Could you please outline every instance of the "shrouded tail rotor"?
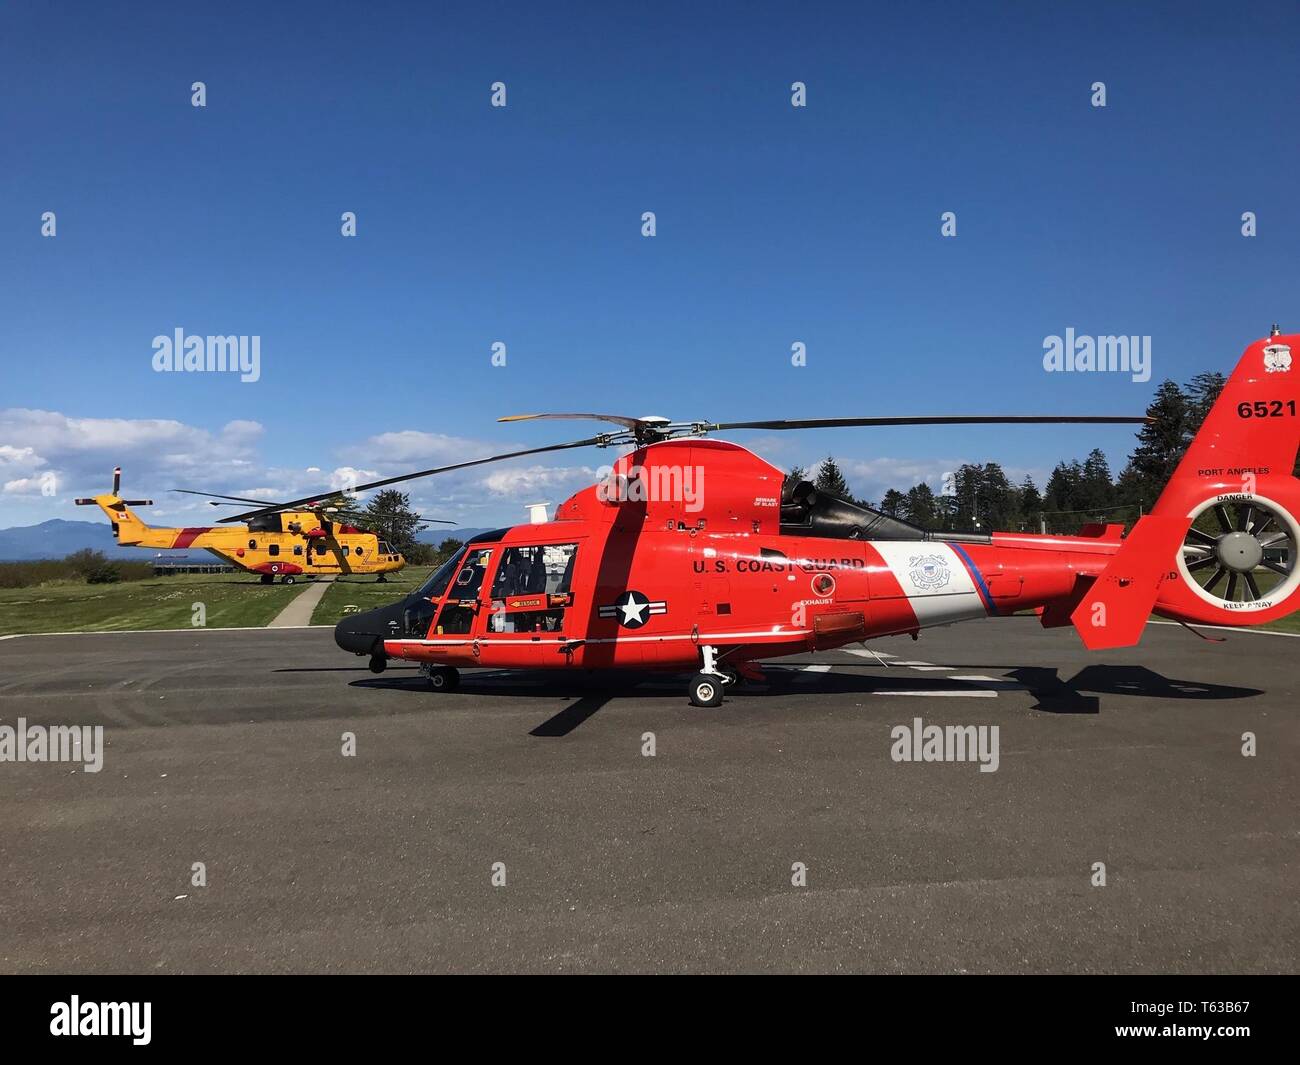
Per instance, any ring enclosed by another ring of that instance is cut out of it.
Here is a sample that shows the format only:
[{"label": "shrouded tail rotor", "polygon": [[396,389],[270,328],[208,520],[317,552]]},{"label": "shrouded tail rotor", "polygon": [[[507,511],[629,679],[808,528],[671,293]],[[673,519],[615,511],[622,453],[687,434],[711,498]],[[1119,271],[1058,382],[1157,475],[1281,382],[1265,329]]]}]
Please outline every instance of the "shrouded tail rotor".
[{"label": "shrouded tail rotor", "polygon": [[1242,610],[1286,598],[1300,578],[1295,566],[1295,545],[1300,532],[1294,517],[1280,504],[1254,496],[1240,499],[1206,500],[1193,511],[1193,522],[1184,540],[1178,564],[1187,586],[1202,599],[1224,610]]}]

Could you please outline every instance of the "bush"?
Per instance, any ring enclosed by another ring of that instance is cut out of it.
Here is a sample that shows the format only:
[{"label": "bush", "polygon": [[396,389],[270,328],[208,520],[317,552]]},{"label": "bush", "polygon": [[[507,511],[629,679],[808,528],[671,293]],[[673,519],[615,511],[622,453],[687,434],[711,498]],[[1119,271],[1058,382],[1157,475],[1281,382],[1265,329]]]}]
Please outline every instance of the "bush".
[{"label": "bush", "polygon": [[11,562],[0,562],[0,588],[19,588],[32,587],[54,581],[83,580],[91,584],[112,583],[123,580],[130,581],[146,579],[153,575],[153,565],[147,562],[121,562],[110,560],[100,551],[78,551],[64,559]]},{"label": "bush", "polygon": [[106,561],[103,565],[96,567],[85,574],[85,578],[88,584],[100,584],[115,583],[121,581],[121,572],[115,564]]}]

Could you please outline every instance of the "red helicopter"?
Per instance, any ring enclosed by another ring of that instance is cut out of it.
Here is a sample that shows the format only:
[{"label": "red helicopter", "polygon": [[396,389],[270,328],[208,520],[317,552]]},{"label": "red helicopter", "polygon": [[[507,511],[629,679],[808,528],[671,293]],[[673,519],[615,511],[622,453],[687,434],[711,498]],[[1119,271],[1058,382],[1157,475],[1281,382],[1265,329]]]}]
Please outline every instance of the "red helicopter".
[{"label": "red helicopter", "polygon": [[1085,525],[1077,535],[928,532],[886,514],[827,496],[736,444],[706,438],[708,432],[888,425],[1142,423],[1141,417],[897,417],[713,423],[581,414],[526,415],[515,418],[599,418],[621,428],[595,437],[503,454],[376,481],[360,490],[507,459],[573,448],[633,445],[602,482],[582,490],[557,507],[553,520],[477,535],[414,592],[395,604],[345,618],[335,629],[336,643],[382,672],[390,658],[420,662],[434,690],[454,690],[459,668],[556,669],[630,668],[693,672],[688,695],[696,706],[715,706],[740,678],[762,679],[758,660],[829,649],[952,622],[1035,611],[1045,627],[1073,624],[1091,650],[1134,645],[1152,613],[1186,623],[1258,624],[1293,612],[1300,572],[1294,565],[1300,483],[1294,478],[1300,374],[1292,375],[1291,354],[1300,337],[1274,335],[1249,346],[1155,506],[1125,538],[1122,525]]}]

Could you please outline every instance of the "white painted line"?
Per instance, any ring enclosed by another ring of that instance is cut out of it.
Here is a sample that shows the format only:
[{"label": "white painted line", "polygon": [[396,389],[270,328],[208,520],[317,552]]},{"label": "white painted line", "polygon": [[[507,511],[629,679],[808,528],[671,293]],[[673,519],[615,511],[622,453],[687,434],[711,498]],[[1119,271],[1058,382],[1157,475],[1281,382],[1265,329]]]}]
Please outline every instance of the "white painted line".
[{"label": "white painted line", "polygon": [[[101,630],[81,632],[20,633],[16,634],[0,635],[0,640],[14,639],[28,637],[63,636],[94,636],[109,635],[187,633],[264,631],[267,626],[250,626],[248,627],[205,627],[140,630]],[[282,629],[332,628],[332,625],[296,625],[294,626],[281,626]]]},{"label": "white painted line", "polygon": [[895,663],[899,665],[904,665],[919,671],[949,671],[957,667],[952,667],[937,665],[926,663]]},{"label": "white painted line", "polygon": [[985,689],[977,690],[922,690],[900,691],[877,691],[870,694],[879,696],[949,697],[980,698],[997,698],[997,692]]},{"label": "white painted line", "polygon": [[800,667],[801,671],[817,673],[828,673],[831,669],[831,665],[808,665]]},{"label": "white painted line", "polygon": [[1011,680],[980,675],[961,675],[953,674],[949,679],[982,684],[994,691],[1023,691],[1028,690],[1024,684]]},{"label": "white painted line", "polygon": [[865,649],[842,648],[848,653],[862,657],[888,659],[896,659],[897,655]]},{"label": "white painted line", "polygon": [[[1293,633],[1257,628],[1210,625],[1195,623],[1188,624],[1195,629],[1208,629],[1226,632],[1295,638],[1300,638],[1300,633]],[[1156,620],[1149,620],[1148,624],[1152,625],[1181,626],[1179,622]]]}]

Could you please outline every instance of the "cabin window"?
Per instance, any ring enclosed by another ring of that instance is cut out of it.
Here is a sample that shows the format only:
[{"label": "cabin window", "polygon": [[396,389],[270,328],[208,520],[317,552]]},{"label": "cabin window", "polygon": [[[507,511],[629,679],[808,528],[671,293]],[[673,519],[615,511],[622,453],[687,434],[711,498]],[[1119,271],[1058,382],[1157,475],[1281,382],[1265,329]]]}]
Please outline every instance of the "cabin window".
[{"label": "cabin window", "polygon": [[257,547],[257,541],[254,539],[249,539],[248,544],[249,549],[255,550]]},{"label": "cabin window", "polygon": [[301,556],[303,553],[303,549],[301,545],[295,545],[293,549],[293,554],[296,556]]},{"label": "cabin window", "polygon": [[280,546],[277,544],[271,544],[268,548],[268,552],[270,556],[278,556],[280,552]]},{"label": "cabin window", "polygon": [[493,612],[489,622],[490,632],[561,632],[563,625],[564,610],[572,602],[571,591],[577,544],[570,543],[511,547],[504,549],[491,590]]}]

